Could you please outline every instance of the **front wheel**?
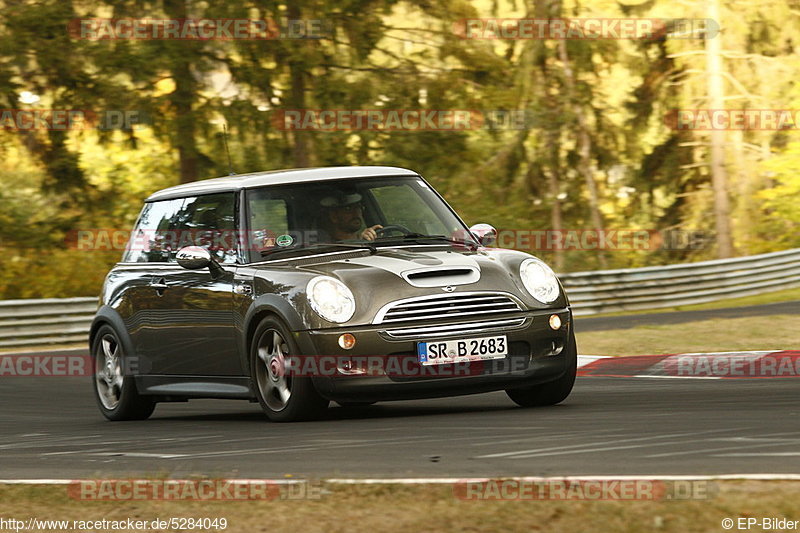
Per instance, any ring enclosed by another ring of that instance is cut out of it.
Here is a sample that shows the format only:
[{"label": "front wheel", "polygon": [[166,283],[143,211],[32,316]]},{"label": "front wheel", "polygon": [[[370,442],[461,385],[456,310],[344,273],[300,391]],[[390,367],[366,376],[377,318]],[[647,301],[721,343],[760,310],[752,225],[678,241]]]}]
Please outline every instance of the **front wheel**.
[{"label": "front wheel", "polygon": [[133,376],[125,372],[126,362],[124,351],[118,335],[115,330],[107,325],[103,325],[98,331],[92,344],[91,351],[93,363],[93,388],[97,403],[103,415],[111,421],[140,420],[146,419],[153,413],[156,403],[151,399],[138,393]]},{"label": "front wheel", "polygon": [[577,348],[574,333],[571,333],[564,355],[567,359],[567,370],[561,377],[554,381],[530,387],[511,389],[506,390],[507,395],[516,403],[523,407],[534,407],[555,405],[566,399],[569,395],[574,385],[577,369]]},{"label": "front wheel", "polygon": [[263,320],[256,329],[251,348],[251,375],[254,382],[254,390],[261,406],[269,419],[276,422],[288,422],[318,418],[327,407],[329,402],[318,394],[310,377],[293,376],[286,370],[288,357],[299,354],[299,348],[285,325],[278,320],[270,317]]}]

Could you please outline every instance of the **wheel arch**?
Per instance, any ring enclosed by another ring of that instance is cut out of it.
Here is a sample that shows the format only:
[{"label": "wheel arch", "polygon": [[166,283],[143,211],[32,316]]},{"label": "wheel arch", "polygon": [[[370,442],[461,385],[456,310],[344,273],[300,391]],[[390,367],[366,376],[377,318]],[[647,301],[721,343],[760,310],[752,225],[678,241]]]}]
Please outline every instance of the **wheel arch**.
[{"label": "wheel arch", "polygon": [[243,368],[249,368],[249,360],[254,336],[259,323],[269,316],[273,316],[282,321],[287,327],[303,353],[308,354],[314,353],[314,347],[308,334],[308,326],[290,302],[277,295],[270,294],[261,296],[255,299],[248,310],[244,322],[243,338],[244,354]]},{"label": "wheel arch", "polygon": [[133,344],[128,333],[127,328],[122,318],[117,311],[109,306],[105,305],[99,308],[91,324],[89,335],[89,347],[93,347],[97,333],[103,325],[107,325],[113,329],[118,336],[126,354],[136,354],[133,348]]}]

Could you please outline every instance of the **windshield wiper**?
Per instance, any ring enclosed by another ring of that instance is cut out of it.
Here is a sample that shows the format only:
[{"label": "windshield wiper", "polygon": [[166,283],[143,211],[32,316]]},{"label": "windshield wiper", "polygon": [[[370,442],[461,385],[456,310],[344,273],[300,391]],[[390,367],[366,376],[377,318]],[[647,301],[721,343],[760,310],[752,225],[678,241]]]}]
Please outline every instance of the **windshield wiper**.
[{"label": "windshield wiper", "polygon": [[375,244],[387,244],[397,242],[423,244],[440,242],[447,243],[459,246],[466,246],[471,250],[475,250],[479,247],[474,241],[457,239],[444,235],[428,235],[417,233],[412,233],[395,237],[387,237],[376,239]]},{"label": "windshield wiper", "polygon": [[317,252],[336,251],[342,249],[356,249],[369,250],[372,255],[378,252],[373,244],[369,243],[318,243],[318,244],[283,247],[274,247],[260,252],[262,258],[272,258],[283,253],[295,253],[316,251]]}]

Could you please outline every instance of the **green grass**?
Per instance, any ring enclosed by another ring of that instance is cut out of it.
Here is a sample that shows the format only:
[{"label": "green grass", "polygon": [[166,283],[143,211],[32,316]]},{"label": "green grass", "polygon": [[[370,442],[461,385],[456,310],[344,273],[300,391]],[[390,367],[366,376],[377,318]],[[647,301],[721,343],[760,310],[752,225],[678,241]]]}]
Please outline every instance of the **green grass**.
[{"label": "green grass", "polygon": [[3,518],[66,520],[152,520],[156,518],[184,517],[203,518],[225,517],[229,523],[225,533],[338,532],[346,533],[379,531],[405,533],[449,531],[466,532],[545,532],[552,533],[657,531],[667,533],[720,532],[722,518],[755,517],[784,517],[800,520],[800,482],[778,481],[714,481],[715,488],[708,499],[676,501],[464,501],[455,497],[452,487],[445,485],[403,486],[399,485],[361,486],[326,485],[328,490],[321,499],[310,501],[193,502],[138,501],[88,502],[70,499],[64,486],[0,486]]},{"label": "green grass", "polygon": [[666,325],[646,325],[623,329],[585,332],[577,334],[578,352],[582,354],[622,356],[696,352],[747,351],[774,350],[800,350],[800,315],[769,315],[765,316],[715,319]]},{"label": "green grass", "polygon": [[800,288],[794,288],[751,296],[717,301],[701,304],[697,304],[689,306],[675,307],[674,310],[684,311],[685,310],[700,310],[757,305],[790,301],[800,301]]}]

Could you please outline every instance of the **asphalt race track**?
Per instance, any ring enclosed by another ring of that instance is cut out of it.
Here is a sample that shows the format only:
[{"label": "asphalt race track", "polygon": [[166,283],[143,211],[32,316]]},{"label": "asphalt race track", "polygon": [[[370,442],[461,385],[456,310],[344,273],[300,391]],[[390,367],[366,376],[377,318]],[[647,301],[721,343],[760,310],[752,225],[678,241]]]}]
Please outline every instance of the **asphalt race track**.
[{"label": "asphalt race track", "polygon": [[502,393],[433,400],[386,403],[364,408],[331,408],[325,419],[310,423],[272,424],[263,417],[258,406],[244,402],[196,400],[185,404],[161,404],[148,422],[107,423],[95,407],[87,378],[19,378],[0,380],[0,433],[0,470],[5,478],[77,478],[155,475],[185,476],[193,474],[235,477],[363,477],[544,475],[800,473],[800,379],[705,380],[581,377],[569,399],[560,406],[529,410],[518,408]]},{"label": "asphalt race track", "polygon": [[[108,423],[95,406],[89,377],[15,377],[0,378],[0,476],[6,479],[68,479],[146,476],[183,477],[193,475],[251,478],[302,477],[316,478],[628,475],[800,474],[800,379],[716,379],[579,377],[572,395],[561,405],[538,409],[519,409],[502,392],[453,398],[385,403],[359,408],[332,407],[321,421],[291,424],[269,423],[256,404],[239,401],[195,400],[188,403],[160,404],[149,421]],[[797,314],[800,302],[755,307],[692,313],[690,320],[760,312]],[[629,316],[609,319],[578,318],[575,325],[578,332],[630,323]],[[688,313],[670,313],[669,321],[687,319]],[[635,320],[659,320],[657,315],[638,315]],[[86,349],[61,354],[86,354]]]}]

